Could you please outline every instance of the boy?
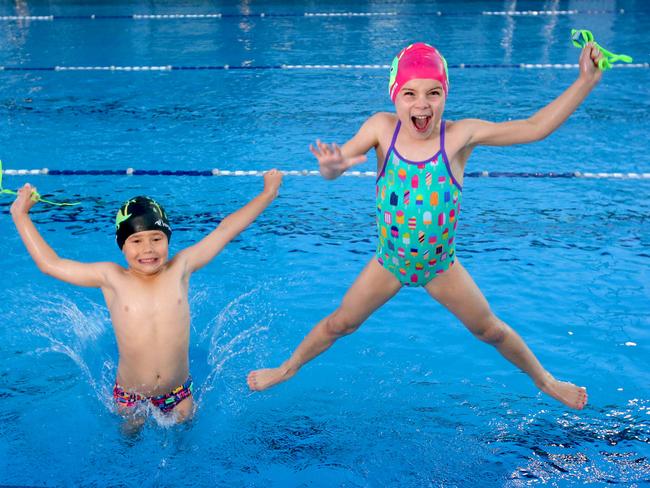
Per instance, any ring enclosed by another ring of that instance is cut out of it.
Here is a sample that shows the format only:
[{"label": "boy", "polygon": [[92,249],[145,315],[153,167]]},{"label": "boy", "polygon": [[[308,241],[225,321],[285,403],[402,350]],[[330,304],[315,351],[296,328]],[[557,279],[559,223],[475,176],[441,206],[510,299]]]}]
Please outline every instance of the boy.
[{"label": "boy", "polygon": [[150,404],[179,422],[187,420],[193,414],[192,381],[189,370],[189,348],[190,318],[188,298],[189,279],[192,273],[209,263],[226,245],[249,225],[276,198],[282,178],[281,172],[272,170],[264,174],[264,190],[241,209],[224,218],[217,228],[197,243],[168,258],[169,242],[172,232],[165,210],[150,197],[136,197],[124,203],[116,217],[116,240],[126,259],[127,268],[108,262],[84,263],[60,258],[45,241],[32,222],[28,212],[35,203],[32,197],[36,189],[25,183],[11,207],[13,221],[29,253],[41,271],[60,280],[80,286],[101,288],[111,317],[119,353],[117,376],[113,394],[119,413],[126,417],[133,426],[144,422],[140,406]]}]

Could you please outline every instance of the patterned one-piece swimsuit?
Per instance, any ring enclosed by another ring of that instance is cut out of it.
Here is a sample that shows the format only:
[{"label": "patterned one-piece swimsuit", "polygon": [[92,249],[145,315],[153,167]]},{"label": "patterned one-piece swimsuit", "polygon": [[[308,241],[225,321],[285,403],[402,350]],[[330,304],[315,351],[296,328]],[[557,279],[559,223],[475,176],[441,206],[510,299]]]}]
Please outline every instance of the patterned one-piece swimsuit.
[{"label": "patterned one-piece swimsuit", "polygon": [[436,276],[451,267],[455,260],[455,236],[461,205],[462,189],[451,172],[444,144],[445,122],[440,123],[440,150],[431,158],[418,162],[407,160],[398,153],[395,144],[401,125],[398,120],[390,146],[376,184],[378,243],[376,254],[378,262],[396,276],[404,286],[423,286]]}]

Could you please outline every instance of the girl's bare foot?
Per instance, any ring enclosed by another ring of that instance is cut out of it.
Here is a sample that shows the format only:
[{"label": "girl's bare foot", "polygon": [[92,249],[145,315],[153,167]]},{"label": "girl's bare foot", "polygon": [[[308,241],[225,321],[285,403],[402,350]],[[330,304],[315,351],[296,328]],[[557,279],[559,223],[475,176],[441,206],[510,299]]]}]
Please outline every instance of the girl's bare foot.
[{"label": "girl's bare foot", "polygon": [[549,374],[542,383],[536,385],[544,392],[567,406],[571,408],[579,410],[583,409],[587,402],[587,393],[585,388],[577,386],[572,383],[560,381],[557,380]]},{"label": "girl's bare foot", "polygon": [[280,367],[255,370],[249,373],[247,380],[248,385],[251,390],[258,391],[264,390],[289,379],[294,375],[296,371],[284,365],[280,366]]}]

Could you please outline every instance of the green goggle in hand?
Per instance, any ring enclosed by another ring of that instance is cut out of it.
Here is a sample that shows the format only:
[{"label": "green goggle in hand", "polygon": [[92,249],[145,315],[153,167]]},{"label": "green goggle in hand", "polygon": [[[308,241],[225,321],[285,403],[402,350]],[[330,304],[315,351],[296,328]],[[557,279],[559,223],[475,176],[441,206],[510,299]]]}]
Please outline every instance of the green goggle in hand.
[{"label": "green goggle in hand", "polygon": [[634,60],[630,56],[623,54],[616,54],[607,50],[594,41],[594,37],[591,31],[582,29],[571,29],[571,39],[574,46],[580,48],[584,48],[587,43],[593,43],[599,50],[603,56],[599,61],[598,65],[599,69],[603,71],[611,68],[613,63],[618,62],[630,63]]},{"label": "green goggle in hand", "polygon": [[[32,201],[38,201],[52,205],[59,206],[70,206],[79,205],[80,202],[69,203],[63,202],[55,202],[42,198],[38,192],[33,191],[31,197]],[[2,179],[3,173],[2,166],[2,162],[0,159],[0,194],[5,194],[18,195],[18,192],[11,190],[2,188]]]}]

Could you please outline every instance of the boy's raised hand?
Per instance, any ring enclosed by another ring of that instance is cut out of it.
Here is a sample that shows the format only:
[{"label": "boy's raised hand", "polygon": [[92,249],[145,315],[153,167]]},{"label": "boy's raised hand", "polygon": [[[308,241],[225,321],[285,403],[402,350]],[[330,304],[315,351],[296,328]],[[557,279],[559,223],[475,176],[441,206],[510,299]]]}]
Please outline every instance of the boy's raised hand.
[{"label": "boy's raised hand", "polygon": [[333,179],[339,176],[345,171],[354,165],[364,163],[368,158],[364,155],[349,158],[344,156],[339,146],[335,144],[329,145],[316,139],[316,146],[310,145],[310,150],[317,159],[319,164],[319,168],[322,176],[327,179]]},{"label": "boy's raised hand", "polygon": [[587,81],[595,84],[602,78],[602,71],[598,66],[599,62],[603,55],[598,48],[590,41],[582,50],[579,60],[579,64],[580,76],[584,78]]},{"label": "boy's raised hand", "polygon": [[272,198],[276,197],[283,178],[282,172],[276,169],[272,169],[264,173],[264,193],[269,194]]},{"label": "boy's raised hand", "polygon": [[28,214],[30,210],[37,201],[35,198],[31,197],[36,194],[36,188],[31,186],[28,182],[23,187],[18,190],[16,199],[11,206],[10,211],[12,215],[23,214]]}]

